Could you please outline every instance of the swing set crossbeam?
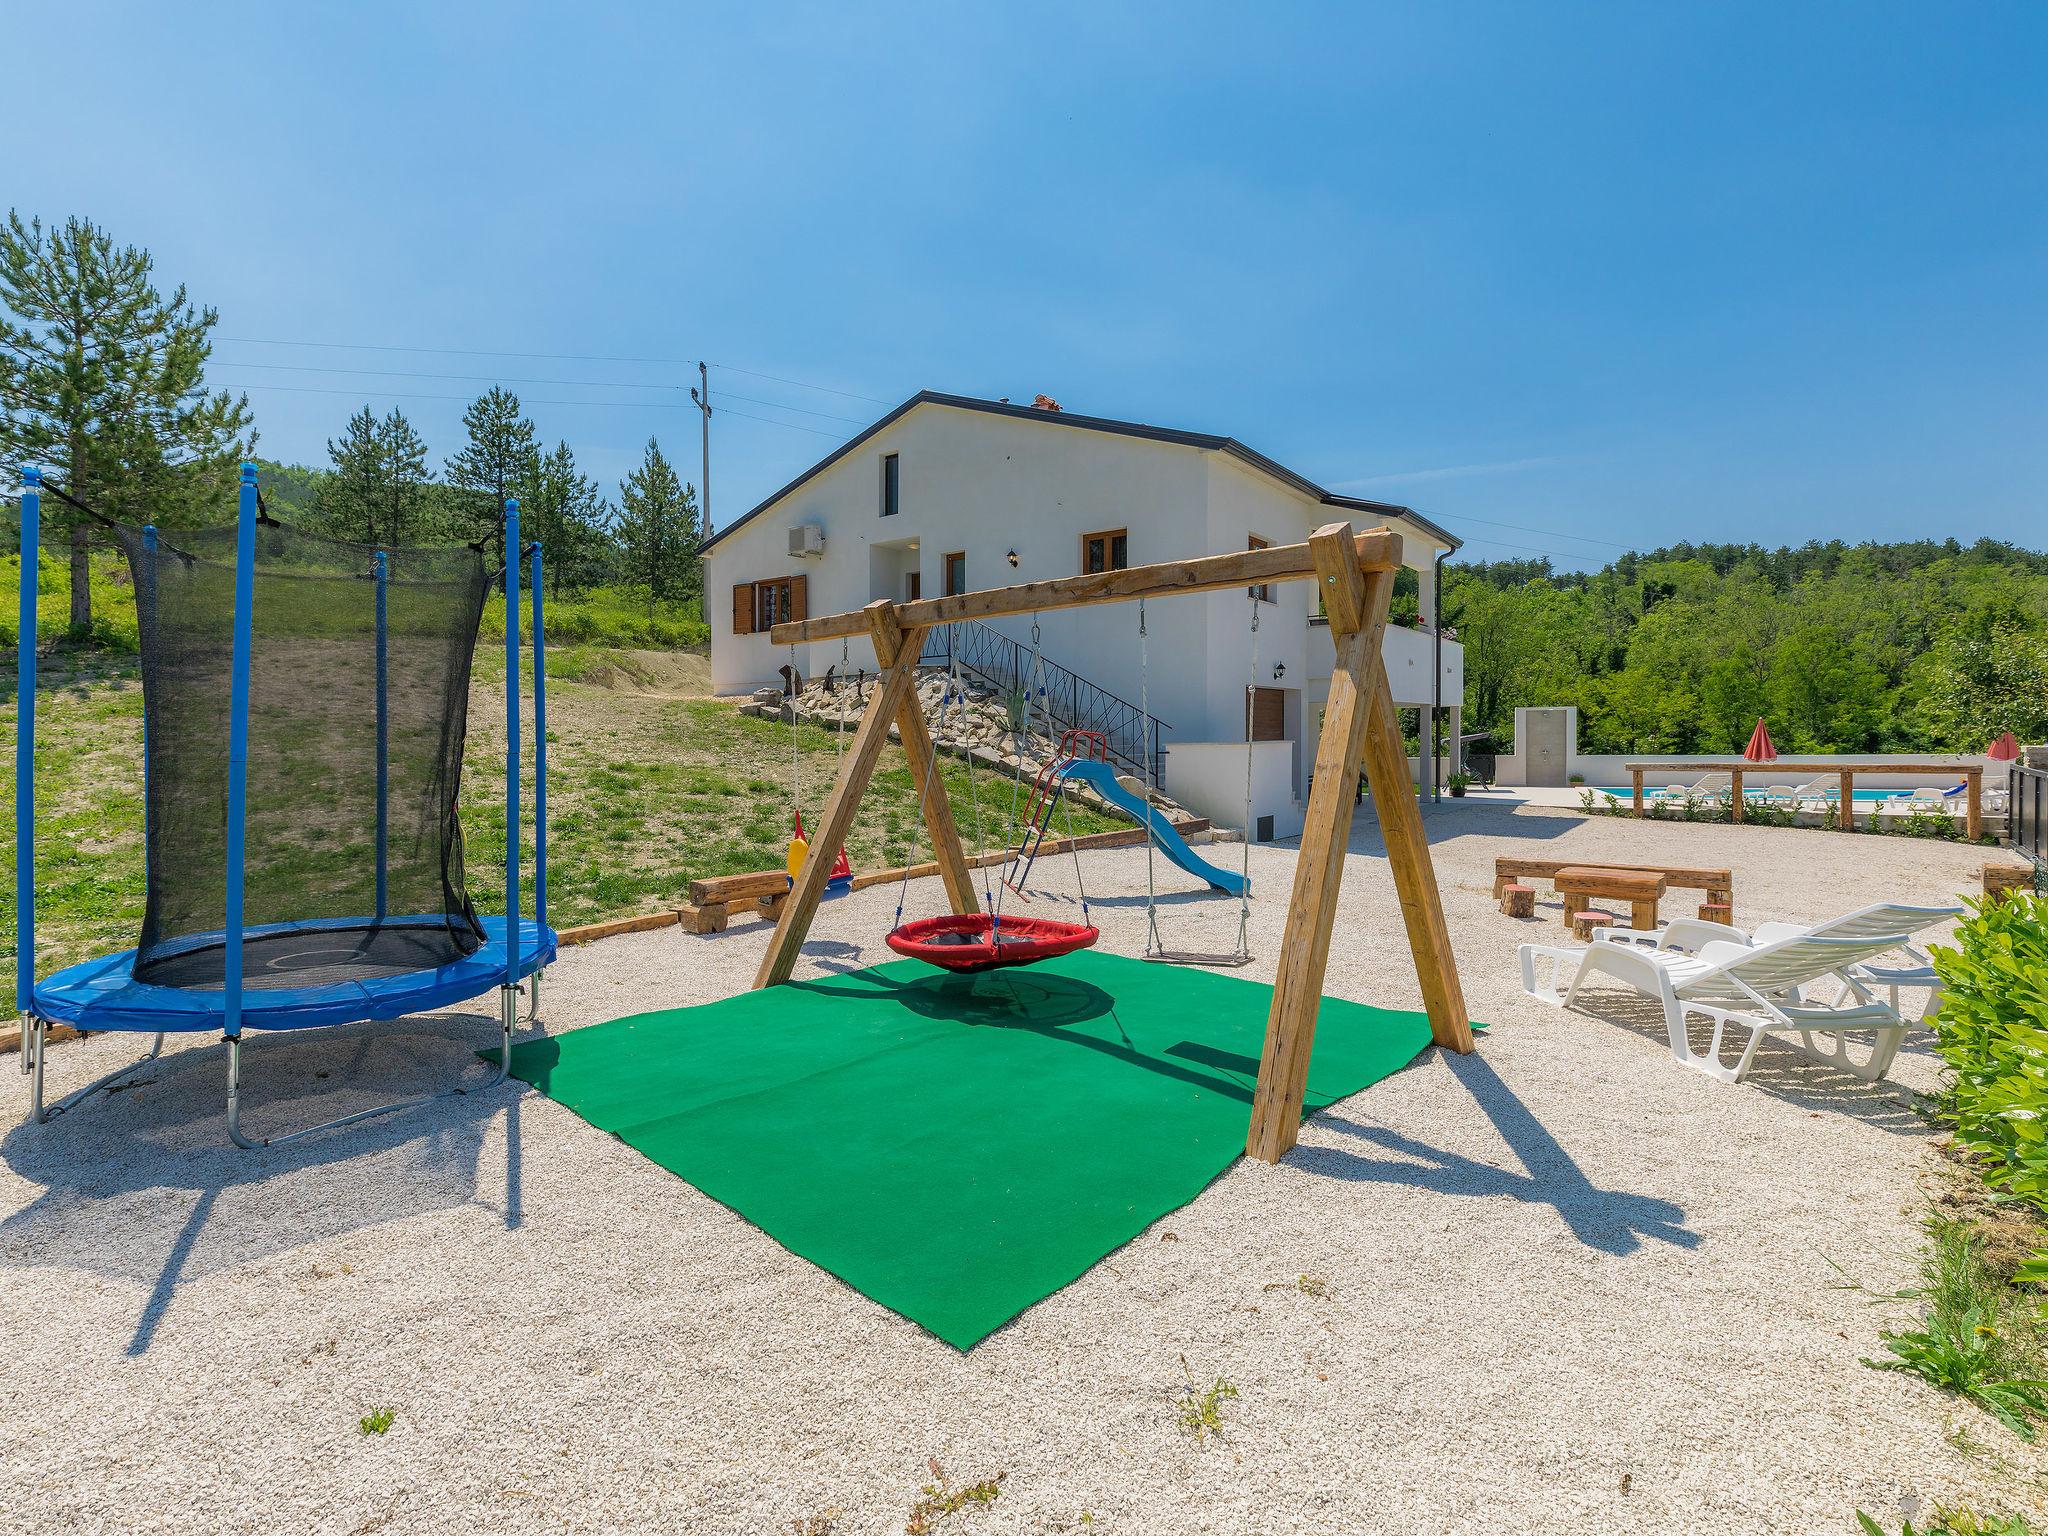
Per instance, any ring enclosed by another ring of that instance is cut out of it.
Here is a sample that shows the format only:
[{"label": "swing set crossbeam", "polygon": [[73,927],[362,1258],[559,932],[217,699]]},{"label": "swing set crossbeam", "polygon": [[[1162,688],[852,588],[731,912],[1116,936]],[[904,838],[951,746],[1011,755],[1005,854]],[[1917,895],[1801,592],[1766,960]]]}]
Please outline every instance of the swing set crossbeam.
[{"label": "swing set crossbeam", "polygon": [[900,730],[913,773],[931,785],[922,813],[955,913],[977,911],[966,855],[940,780],[931,771],[931,745],[913,687],[922,636],[934,624],[1304,579],[1316,581],[1334,645],[1333,668],[1247,1136],[1247,1154],[1275,1162],[1296,1144],[1321,991],[1329,960],[1360,762],[1367,773],[1434,1042],[1461,1053],[1474,1049],[1473,1036],[1382,658],[1383,634],[1403,544],[1392,529],[1357,532],[1341,521],[1320,528],[1304,543],[1025,584],[906,604],[880,599],[859,612],[775,625],[773,642],[786,645],[863,634],[873,636],[881,671],[756,977],[757,989],[788,981],[825,890],[826,881],[894,723]]},{"label": "swing set crossbeam", "polygon": [[[1317,576],[1307,543],[1300,543],[1034,582],[890,605],[894,617],[901,626],[921,630],[955,622],[1258,585]],[[870,634],[868,609],[783,622],[771,627],[770,640],[779,646]],[[1382,528],[1351,535],[1358,568],[1365,573],[1396,571],[1401,564],[1401,537]]]}]

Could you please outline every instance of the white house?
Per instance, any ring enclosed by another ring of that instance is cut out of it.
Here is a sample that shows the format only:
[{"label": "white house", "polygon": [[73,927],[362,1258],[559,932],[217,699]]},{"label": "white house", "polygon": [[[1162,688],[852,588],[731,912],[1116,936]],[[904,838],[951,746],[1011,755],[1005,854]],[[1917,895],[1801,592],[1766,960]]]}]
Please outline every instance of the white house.
[{"label": "white house", "polygon": [[[1404,560],[1417,574],[1423,628],[1388,627],[1384,658],[1397,705],[1446,709],[1449,741],[1456,742],[1463,678],[1461,646],[1431,630],[1439,560],[1461,541],[1407,508],[1333,494],[1230,438],[1072,414],[1043,399],[1033,407],[926,391],[914,396],[712,537],[705,546],[713,689],[726,695],[777,682],[785,664],[811,678],[843,663],[839,640],[778,649],[763,632],[780,619],[856,609],[879,597],[904,600],[1305,539],[1317,525],[1346,518],[1360,528],[1387,524],[1403,535]],[[1135,603],[1045,613],[1039,654],[1102,692],[1068,682],[1079,724],[1127,722],[1125,751],[1139,754],[1138,702],[1158,721],[1164,789],[1222,826],[1244,824],[1247,732],[1254,738],[1252,831],[1261,838],[1298,833],[1334,654],[1326,625],[1315,615],[1313,584],[1296,580],[1261,591],[1178,596],[1146,604],[1143,652]],[[1033,626],[1027,617],[956,634],[951,642],[994,674],[1019,665]],[[852,641],[843,660],[857,670],[876,665],[866,641]]]}]

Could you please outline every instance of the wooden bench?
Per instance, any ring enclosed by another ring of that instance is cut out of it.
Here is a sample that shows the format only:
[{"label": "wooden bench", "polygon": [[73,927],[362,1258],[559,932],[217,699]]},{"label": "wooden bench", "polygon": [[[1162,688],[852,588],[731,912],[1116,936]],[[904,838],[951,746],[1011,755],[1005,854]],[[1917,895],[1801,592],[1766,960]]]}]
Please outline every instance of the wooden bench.
[{"label": "wooden bench", "polygon": [[1662,876],[1668,888],[1698,889],[1705,893],[1705,905],[1721,908],[1711,919],[1733,924],[1733,894],[1732,871],[1728,869],[1671,867],[1648,864],[1602,864],[1566,858],[1540,858],[1496,856],[1493,893],[1499,901],[1507,885],[1525,880],[1550,880],[1554,884],[1557,873],[1566,868],[1651,871]]},{"label": "wooden bench", "polygon": [[1669,882],[1658,871],[1600,866],[1566,866],[1553,875],[1554,888],[1563,899],[1565,916],[1568,923],[1587,909],[1589,897],[1629,902],[1632,927],[1642,931],[1657,927],[1657,908]]}]

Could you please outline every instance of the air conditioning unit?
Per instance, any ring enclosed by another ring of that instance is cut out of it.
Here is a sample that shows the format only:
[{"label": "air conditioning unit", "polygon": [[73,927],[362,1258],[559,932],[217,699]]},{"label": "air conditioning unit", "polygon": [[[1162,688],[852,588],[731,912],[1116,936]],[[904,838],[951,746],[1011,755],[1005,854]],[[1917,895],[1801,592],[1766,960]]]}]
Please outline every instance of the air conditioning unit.
[{"label": "air conditioning unit", "polygon": [[825,541],[822,526],[812,524],[791,526],[788,530],[788,552],[793,557],[808,557],[823,556]]}]

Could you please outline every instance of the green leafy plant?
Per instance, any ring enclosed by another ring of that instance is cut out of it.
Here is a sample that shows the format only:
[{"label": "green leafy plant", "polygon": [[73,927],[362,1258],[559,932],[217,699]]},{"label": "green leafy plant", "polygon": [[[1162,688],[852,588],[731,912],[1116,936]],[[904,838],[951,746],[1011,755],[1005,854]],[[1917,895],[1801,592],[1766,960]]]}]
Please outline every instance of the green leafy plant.
[{"label": "green leafy plant", "polygon": [[2040,1348],[2035,1326],[2021,1296],[1986,1266],[1978,1240],[1965,1222],[1939,1219],[1930,1224],[1931,1245],[1923,1266],[1923,1285],[1916,1294],[1927,1307],[1920,1326],[1882,1334],[1894,1358],[1862,1361],[1871,1368],[1916,1374],[1935,1386],[1976,1403],[2024,1440],[2035,1439],[2034,1418],[2048,1417],[2048,1380],[2040,1379]]},{"label": "green leafy plant", "polygon": [[[2048,900],[2020,893],[1998,901],[1973,902],[1971,914],[1957,927],[1954,946],[1935,946],[1932,958],[1945,990],[1935,1022],[1937,1049],[1948,1070],[1937,1113],[1953,1126],[1957,1147],[1980,1162],[1987,1183],[1999,1194],[2048,1210]],[[2048,1278],[2039,1267],[2048,1254],[2040,1254],[2026,1280]]]},{"label": "green leafy plant", "polygon": [[945,1518],[970,1508],[988,1508],[999,1497],[1006,1472],[958,1488],[954,1487],[936,1458],[928,1458],[928,1466],[935,1481],[922,1486],[920,1497],[912,1507],[906,1523],[906,1536],[929,1536]]},{"label": "green leafy plant", "polygon": [[386,1433],[395,1421],[395,1410],[388,1408],[379,1408],[361,1417],[358,1422],[359,1433],[366,1436],[380,1436]]},{"label": "green leafy plant", "polygon": [[[1967,1510],[1936,1506],[1931,1523],[1917,1528],[1910,1520],[1904,1522],[1897,1536],[2034,1536],[2034,1528],[2022,1517],[2017,1515],[1984,1517]],[[1865,1536],[1891,1536],[1888,1532],[1867,1514],[1859,1510],[1856,1515],[1859,1527]]]},{"label": "green leafy plant", "polygon": [[1180,1361],[1188,1382],[1179,1405],[1179,1425],[1199,1442],[1211,1435],[1220,1436],[1222,1429],[1222,1403],[1239,1397],[1237,1387],[1219,1374],[1206,1389],[1197,1385],[1183,1355]]}]

